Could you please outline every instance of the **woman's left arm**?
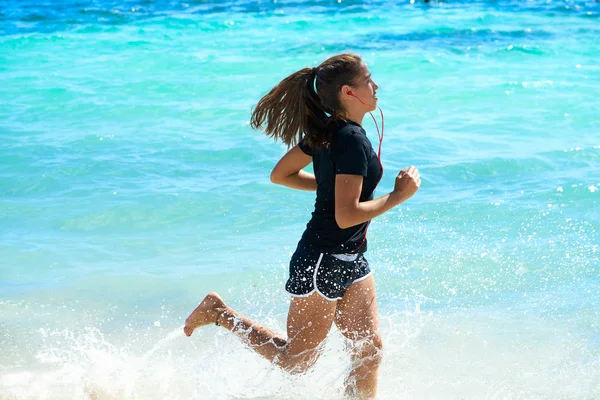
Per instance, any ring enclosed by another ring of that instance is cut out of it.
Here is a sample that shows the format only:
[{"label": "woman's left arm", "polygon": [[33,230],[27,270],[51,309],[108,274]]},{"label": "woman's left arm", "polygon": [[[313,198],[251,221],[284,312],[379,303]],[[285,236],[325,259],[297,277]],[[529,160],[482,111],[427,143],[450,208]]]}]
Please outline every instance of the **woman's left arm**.
[{"label": "woman's left arm", "polygon": [[296,145],[281,158],[271,173],[270,178],[273,183],[300,190],[316,191],[317,187],[316,179],[314,175],[302,170],[312,162],[312,157],[306,154]]}]

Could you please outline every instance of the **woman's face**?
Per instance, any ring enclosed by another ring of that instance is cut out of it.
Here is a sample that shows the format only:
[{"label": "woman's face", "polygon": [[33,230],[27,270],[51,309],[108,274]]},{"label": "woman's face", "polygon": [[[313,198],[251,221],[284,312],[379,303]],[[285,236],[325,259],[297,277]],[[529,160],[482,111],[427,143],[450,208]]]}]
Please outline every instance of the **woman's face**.
[{"label": "woman's face", "polygon": [[370,108],[369,111],[372,111],[376,109],[377,103],[376,90],[378,89],[378,85],[372,80],[370,71],[364,63],[361,63],[360,71],[352,87],[352,93],[357,97]]}]

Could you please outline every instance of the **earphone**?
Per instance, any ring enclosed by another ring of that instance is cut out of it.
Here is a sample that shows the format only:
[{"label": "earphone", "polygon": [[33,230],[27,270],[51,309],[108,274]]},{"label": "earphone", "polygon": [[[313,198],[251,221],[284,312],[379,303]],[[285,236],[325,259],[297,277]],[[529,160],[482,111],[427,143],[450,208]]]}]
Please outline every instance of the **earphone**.
[{"label": "earphone", "polygon": [[374,106],[374,105],[363,102],[362,100],[351,91],[350,90],[347,94],[350,96],[355,98],[359,100],[361,103],[365,105]]},{"label": "earphone", "polygon": [[362,100],[351,91],[348,91],[348,95],[355,98],[359,100],[362,104],[371,106],[375,107],[375,105],[363,102]]}]

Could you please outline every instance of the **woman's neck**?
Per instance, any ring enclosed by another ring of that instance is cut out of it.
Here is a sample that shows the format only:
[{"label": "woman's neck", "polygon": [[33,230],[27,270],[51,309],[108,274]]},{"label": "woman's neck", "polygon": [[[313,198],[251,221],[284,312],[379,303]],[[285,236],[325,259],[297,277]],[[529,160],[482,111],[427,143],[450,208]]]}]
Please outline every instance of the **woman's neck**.
[{"label": "woman's neck", "polygon": [[365,114],[367,113],[361,112],[356,111],[354,112],[347,112],[341,117],[344,119],[349,120],[361,126],[362,128],[362,124]]}]

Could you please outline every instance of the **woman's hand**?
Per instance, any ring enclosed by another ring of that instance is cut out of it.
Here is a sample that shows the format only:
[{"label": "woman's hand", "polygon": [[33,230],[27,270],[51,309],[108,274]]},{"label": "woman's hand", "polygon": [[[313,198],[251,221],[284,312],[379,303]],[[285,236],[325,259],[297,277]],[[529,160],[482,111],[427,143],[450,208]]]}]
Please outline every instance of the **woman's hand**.
[{"label": "woman's hand", "polygon": [[402,170],[397,176],[395,180],[395,184],[393,192],[391,193],[398,202],[399,204],[407,200],[411,197],[417,192],[419,188],[421,183],[421,179],[417,168],[413,166]]}]

